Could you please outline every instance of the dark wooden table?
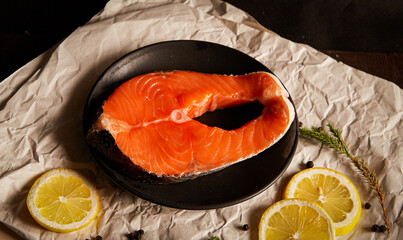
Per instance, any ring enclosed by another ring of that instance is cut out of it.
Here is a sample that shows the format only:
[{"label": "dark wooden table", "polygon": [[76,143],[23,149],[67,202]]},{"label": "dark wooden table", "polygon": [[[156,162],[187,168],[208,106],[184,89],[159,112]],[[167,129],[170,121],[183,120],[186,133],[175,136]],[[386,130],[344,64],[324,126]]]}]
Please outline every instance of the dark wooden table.
[{"label": "dark wooden table", "polygon": [[[353,67],[395,83],[402,89],[403,83],[403,29],[401,25],[403,21],[403,1],[384,1],[350,0],[331,1],[315,0],[309,1],[287,0],[283,1],[265,0],[227,0],[233,5],[249,13],[259,21],[262,25],[284,37],[293,41],[310,45],[335,59]],[[90,0],[82,1],[78,0],[42,1],[15,0],[0,2],[0,74],[0,82],[28,62],[60,41],[86,22],[104,7],[106,0]],[[0,239],[20,239],[15,234],[0,223]]]},{"label": "dark wooden table", "polygon": [[[282,36],[293,41],[307,44],[348,65],[393,82],[402,87],[403,69],[402,65],[403,43],[403,29],[401,25],[403,21],[403,1],[383,1],[349,0],[332,1],[312,0],[308,2],[296,0],[277,1],[271,0],[262,1],[258,0],[227,0],[233,5],[248,12],[264,26]],[[90,0],[82,1],[78,0],[42,1],[15,0],[11,1],[0,1],[0,33],[0,81],[1,81],[22,66],[67,36],[78,27],[84,24],[95,14],[101,10],[108,0]]]},{"label": "dark wooden table", "polygon": [[330,56],[335,59],[348,65],[355,68],[395,83],[401,88],[403,88],[403,54],[393,53],[374,53],[354,52],[348,51],[326,50],[319,50],[322,52]]}]

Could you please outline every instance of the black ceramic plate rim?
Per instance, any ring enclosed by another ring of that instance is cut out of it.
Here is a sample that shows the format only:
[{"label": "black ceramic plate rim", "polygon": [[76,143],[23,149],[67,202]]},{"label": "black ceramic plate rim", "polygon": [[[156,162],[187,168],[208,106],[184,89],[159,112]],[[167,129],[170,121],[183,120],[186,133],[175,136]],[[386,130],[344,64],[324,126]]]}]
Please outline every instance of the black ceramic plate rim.
[{"label": "black ceramic plate rim", "polygon": [[[293,140],[291,151],[290,150],[282,169],[275,173],[271,179],[265,186],[255,191],[250,192],[246,195],[240,196],[231,200],[211,202],[204,204],[194,204],[191,202],[168,202],[161,198],[157,198],[151,194],[145,192],[140,189],[134,189],[121,182],[124,181],[121,177],[125,178],[124,176],[120,176],[118,172],[108,167],[102,160],[98,159],[91,147],[90,149],[98,166],[104,171],[109,178],[119,186],[136,195],[144,199],[154,203],[169,207],[181,209],[203,210],[212,209],[230,206],[250,199],[263,192],[278,180],[288,167],[296,150],[298,139],[297,134]],[[210,42],[191,40],[177,40],[173,41],[161,42],[145,46],[128,53],[109,66],[94,84],[88,97],[84,110],[83,116],[83,121],[86,120],[89,102],[94,90],[102,79],[113,69],[119,66],[120,63],[134,54],[141,52],[153,47],[158,47],[163,45],[199,44],[206,44],[226,48],[230,48],[225,46]],[[288,131],[294,131],[298,132],[298,122],[294,104],[293,103],[291,97],[289,97],[294,108],[295,114],[295,118]],[[243,53],[245,58],[249,58],[252,61],[258,61]],[[268,72],[272,72],[260,63],[265,68],[260,70],[260,71],[264,70]],[[84,122],[84,134],[88,127]],[[208,174],[212,176],[220,173],[219,172]],[[231,48],[231,50],[240,53],[239,51]],[[173,70],[184,70],[182,69],[170,69]],[[275,148],[276,144],[271,147],[271,148]],[[174,183],[177,185],[182,183]],[[292,128],[294,124],[294,130]]]}]

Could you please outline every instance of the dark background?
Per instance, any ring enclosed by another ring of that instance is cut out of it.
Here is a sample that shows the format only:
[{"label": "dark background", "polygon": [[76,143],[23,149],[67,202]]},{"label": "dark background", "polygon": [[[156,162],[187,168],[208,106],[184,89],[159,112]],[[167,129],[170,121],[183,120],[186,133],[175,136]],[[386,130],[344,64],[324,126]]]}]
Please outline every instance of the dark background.
[{"label": "dark background", "polygon": [[[337,0],[333,1],[317,0],[308,1],[286,0],[269,1],[259,0],[228,0],[231,4],[249,13],[265,27],[290,40],[301,43],[305,43],[332,56],[337,59],[349,64],[345,54],[357,53],[353,57],[360,56],[359,53],[377,53],[363,55],[358,61],[362,65],[374,64],[368,69],[375,68],[379,65],[395,64],[389,72],[398,69],[391,77],[381,76],[393,81],[401,81],[402,76],[399,71],[403,66],[402,59],[403,47],[403,1],[399,0],[392,1],[384,0]],[[26,0],[2,0],[0,4],[0,82],[19,68],[66,37],[78,27],[84,24],[94,15],[103,9],[107,1],[103,0],[38,1]],[[379,57],[386,58],[386,62],[372,63],[370,58],[375,56],[379,61]],[[361,61],[369,61],[368,64]]]},{"label": "dark background", "polygon": [[[298,0],[229,0],[228,2],[252,15],[265,27],[290,40],[301,43],[305,43],[349,65],[394,82],[403,87],[403,0],[397,0]],[[107,1],[103,0],[0,0],[0,82],[5,78],[37,56],[62,40],[78,27],[84,24],[94,15],[102,10]],[[9,231],[10,237],[18,238],[0,223],[0,231]]]}]

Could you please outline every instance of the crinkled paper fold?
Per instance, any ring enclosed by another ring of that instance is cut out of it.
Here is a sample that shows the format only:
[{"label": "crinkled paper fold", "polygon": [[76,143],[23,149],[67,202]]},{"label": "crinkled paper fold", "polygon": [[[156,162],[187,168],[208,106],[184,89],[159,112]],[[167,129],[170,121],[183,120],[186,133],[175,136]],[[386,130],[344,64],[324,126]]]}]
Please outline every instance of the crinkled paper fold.
[{"label": "crinkled paper fold", "polygon": [[[318,166],[334,169],[347,175],[357,188],[363,203],[372,202],[371,210],[364,210],[356,228],[349,234],[337,239],[386,239],[386,234],[374,233],[368,229],[375,223],[383,224],[381,208],[370,188],[347,159],[313,141],[300,139],[293,161],[282,177],[272,186],[254,198],[233,206],[210,210],[182,210],[165,207],[144,200],[118,187],[96,166],[87,146],[82,131],[82,114],[86,99],[93,85],[107,67],[124,55],[143,46],[163,41],[183,39],[210,41],[236,49],[249,55],[264,64],[281,79],[294,100],[299,120],[306,126],[326,126],[328,120],[341,130],[353,154],[366,160],[375,169],[386,196],[386,211],[392,227],[390,239],[403,239],[402,207],[403,203],[402,118],[403,90],[394,84],[345,65],[308,46],[292,42],[264,28],[245,12],[218,0],[162,1],[126,1],[110,0],[103,10],[61,42],[21,68],[0,84],[0,183],[2,190],[0,197],[0,221],[24,238],[29,239],[86,239],[100,235],[105,239],[126,239],[127,233],[140,229],[146,231],[142,239],[201,239],[217,236],[221,239],[257,239],[257,229],[260,218],[265,209],[281,198],[282,191],[292,175],[304,168],[304,163],[310,160]],[[100,193],[101,208],[97,218],[87,227],[76,232],[64,234],[47,231],[34,222],[30,216],[25,203],[28,192],[35,179],[47,170],[60,167],[76,169],[93,180]],[[241,231],[238,226],[249,223],[250,231]]]}]

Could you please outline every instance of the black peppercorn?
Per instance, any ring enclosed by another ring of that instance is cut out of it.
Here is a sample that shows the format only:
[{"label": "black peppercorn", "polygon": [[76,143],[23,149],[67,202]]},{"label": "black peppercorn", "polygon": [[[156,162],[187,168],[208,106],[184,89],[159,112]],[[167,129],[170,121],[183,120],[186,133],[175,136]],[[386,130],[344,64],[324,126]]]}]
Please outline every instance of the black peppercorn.
[{"label": "black peppercorn", "polygon": [[129,233],[126,235],[129,240],[135,240],[136,238],[135,234],[132,232],[130,233]]},{"label": "black peppercorn", "polygon": [[129,233],[126,235],[129,240],[140,240],[142,235],[144,234],[144,230],[141,229],[130,233]]},{"label": "black peppercorn", "polygon": [[299,127],[302,127],[303,126],[302,122],[299,122]]},{"label": "black peppercorn", "polygon": [[371,204],[367,202],[367,204],[366,202],[364,206],[366,209],[370,209],[371,208]]},{"label": "black peppercorn", "polygon": [[315,164],[311,161],[308,161],[306,164],[307,169],[308,168],[312,168],[314,165]]},{"label": "black peppercorn", "polygon": [[381,227],[380,225],[378,231],[381,232],[385,232],[387,229],[385,225],[381,225]]},{"label": "black peppercorn", "polygon": [[244,231],[250,230],[249,229],[249,225],[248,224],[244,224],[242,228]]},{"label": "black peppercorn", "polygon": [[375,232],[379,231],[379,226],[375,224],[375,226],[374,224],[371,229],[374,233]]}]

